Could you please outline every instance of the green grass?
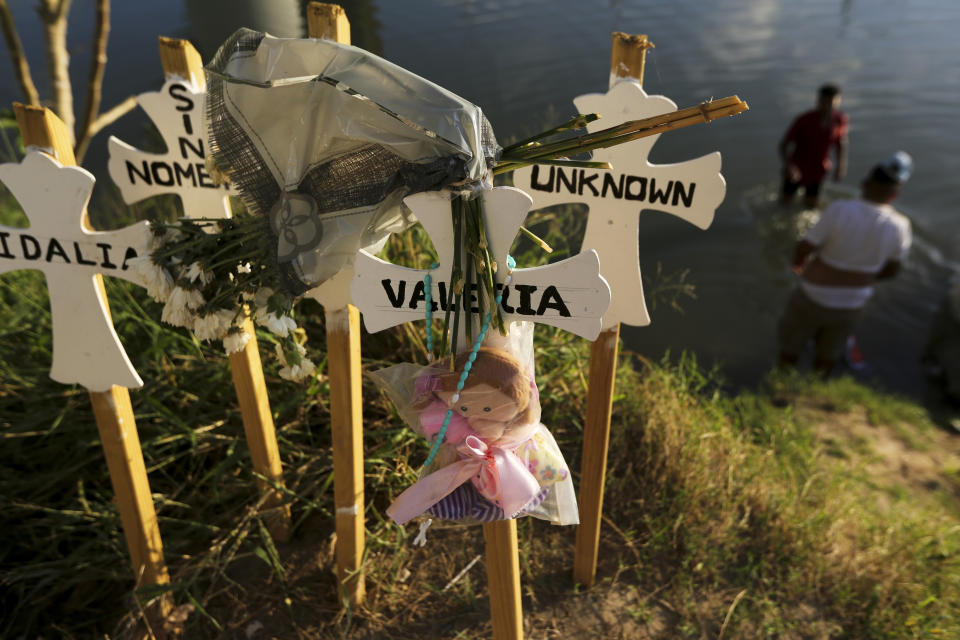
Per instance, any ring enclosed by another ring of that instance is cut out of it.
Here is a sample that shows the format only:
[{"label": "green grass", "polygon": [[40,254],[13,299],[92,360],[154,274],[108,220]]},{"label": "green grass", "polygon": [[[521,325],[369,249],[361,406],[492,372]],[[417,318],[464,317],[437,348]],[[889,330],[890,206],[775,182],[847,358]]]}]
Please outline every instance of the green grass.
[{"label": "green grass", "polygon": [[[865,416],[868,424],[896,435],[912,451],[934,451],[944,443],[922,408],[846,379],[823,382],[796,376],[773,376],[753,391],[730,397],[716,374],[704,371],[690,355],[657,364],[625,352],[618,373],[598,582],[590,591],[571,585],[573,531],[523,519],[519,524],[524,604],[532,638],[554,623],[570,637],[596,637],[597,629],[632,637],[709,637],[742,638],[960,638],[960,478],[956,464],[943,468],[944,486],[929,490],[883,481],[870,473],[874,441],[824,436],[817,424]],[[110,280],[107,288],[118,332],[146,386],[131,393],[171,575],[170,593],[184,614],[184,638],[242,637],[253,623],[281,638],[490,637],[486,582],[482,560],[444,591],[453,576],[484,550],[479,528],[433,526],[427,549],[411,546],[413,532],[385,521],[384,509],[415,477],[428,449],[368,382],[364,390],[368,602],[361,610],[343,609],[334,581],[332,468],[322,309],[309,301],[301,307],[311,353],[322,372],[308,385],[281,382],[262,334],[265,366],[294,520],[294,538],[283,545],[272,540],[256,510],[258,498],[226,359],[190,335],[158,324],[159,307],[133,286]],[[42,276],[32,271],[0,275],[0,596],[2,637],[131,637],[142,620],[140,603],[155,593],[134,590],[125,545],[86,391],[49,381],[50,319]],[[537,331],[538,380],[545,417],[573,469],[579,469],[589,344],[551,328]],[[365,367],[424,359],[422,325],[364,338]],[[582,232],[575,216],[544,213],[530,225],[566,256]],[[394,240],[387,253],[420,265],[430,258],[410,249],[426,243],[417,230]],[[665,305],[686,291],[667,277]],[[603,626],[594,615],[598,606],[615,619]],[[534,258],[523,244],[517,245],[522,265]],[[784,409],[773,406],[772,397],[790,400]]]}]

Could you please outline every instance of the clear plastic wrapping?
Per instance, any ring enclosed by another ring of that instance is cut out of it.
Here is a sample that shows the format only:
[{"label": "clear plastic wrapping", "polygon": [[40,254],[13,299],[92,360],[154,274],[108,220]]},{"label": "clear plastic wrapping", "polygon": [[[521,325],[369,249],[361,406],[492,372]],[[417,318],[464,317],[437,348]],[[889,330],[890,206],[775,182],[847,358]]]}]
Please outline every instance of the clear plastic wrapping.
[{"label": "clear plastic wrapping", "polygon": [[225,42],[207,68],[210,152],[217,168],[228,175],[253,213],[269,218],[265,229],[277,246],[277,260],[286,288],[296,295],[320,284],[351,262],[356,252],[403,228],[412,221],[401,200],[411,193],[483,180],[500,151],[490,126],[479,108],[440,87],[364,50],[322,39],[282,39],[242,28]]},{"label": "clear plastic wrapping", "polygon": [[[482,346],[471,362],[469,350],[456,355],[452,370],[449,358],[431,365],[398,364],[371,374],[388,394],[407,424],[433,444],[442,432],[442,440],[431,463],[422,470],[419,480],[397,497],[387,512],[400,525],[422,514],[444,519],[467,522],[486,522],[530,515],[558,524],[576,524],[579,518],[570,473],[555,440],[542,422],[539,395],[532,371],[532,344],[529,353],[512,354],[507,343],[501,347]],[[470,370],[462,390],[456,391],[461,374],[469,362]]]}]

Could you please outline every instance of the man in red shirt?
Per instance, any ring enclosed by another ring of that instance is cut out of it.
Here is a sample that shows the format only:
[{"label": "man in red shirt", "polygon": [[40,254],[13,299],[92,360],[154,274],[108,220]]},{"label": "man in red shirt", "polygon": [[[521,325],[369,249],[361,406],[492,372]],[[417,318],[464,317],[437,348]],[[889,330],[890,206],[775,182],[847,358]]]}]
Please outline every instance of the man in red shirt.
[{"label": "man in red shirt", "polygon": [[834,85],[827,84],[821,87],[818,94],[817,107],[797,117],[779,144],[779,152],[784,164],[784,172],[781,198],[783,202],[790,202],[800,187],[804,188],[804,205],[809,208],[817,206],[820,187],[831,167],[829,156],[830,148],[836,147],[836,165],[833,178],[839,182],[846,173],[846,154],[849,117],[838,109],[840,102],[840,89]]}]

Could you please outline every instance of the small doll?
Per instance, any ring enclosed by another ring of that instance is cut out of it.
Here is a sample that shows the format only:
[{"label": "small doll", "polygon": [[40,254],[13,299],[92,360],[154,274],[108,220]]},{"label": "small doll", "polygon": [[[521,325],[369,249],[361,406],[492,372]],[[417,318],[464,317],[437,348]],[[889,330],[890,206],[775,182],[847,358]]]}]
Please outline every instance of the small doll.
[{"label": "small doll", "polygon": [[[418,417],[420,430],[431,441],[444,432],[436,456],[419,481],[398,497],[387,513],[400,523],[425,511],[437,517],[458,520],[488,521],[511,518],[533,511],[549,496],[551,485],[567,479],[569,475],[553,439],[540,422],[540,407],[536,383],[521,362],[507,351],[482,346],[470,361],[470,353],[459,354],[451,371],[449,362],[424,369],[417,378],[409,405]],[[456,392],[461,373],[469,361],[471,365],[463,389]]]},{"label": "small doll", "polygon": [[468,435],[476,435],[489,445],[516,446],[530,438],[540,420],[540,407],[536,385],[519,360],[506,351],[482,346],[477,352],[464,388],[457,394],[457,384],[470,353],[462,353],[456,359],[452,371],[449,365],[429,368],[417,381],[417,397],[411,405],[420,411],[420,426],[430,441],[440,432],[448,408],[454,410],[444,437],[444,445],[447,449],[460,445]]}]

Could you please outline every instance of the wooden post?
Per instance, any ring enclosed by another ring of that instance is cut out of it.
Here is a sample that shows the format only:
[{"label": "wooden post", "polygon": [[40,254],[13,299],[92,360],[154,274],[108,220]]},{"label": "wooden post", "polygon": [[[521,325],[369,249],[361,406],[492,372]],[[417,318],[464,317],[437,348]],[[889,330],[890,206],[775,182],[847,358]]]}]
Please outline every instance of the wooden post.
[{"label": "wooden post", "polygon": [[579,499],[580,524],[577,528],[574,562],[574,580],[588,587],[592,586],[596,571],[609,438],[609,431],[612,408],[612,400],[618,356],[619,324],[613,328],[602,332],[596,341],[591,344],[587,402],[587,413],[583,439]]},{"label": "wooden post", "polygon": [[[124,533],[136,580],[138,586],[168,584],[169,578],[163,555],[162,543],[128,389],[124,387],[113,386],[109,391],[89,393],[120,514]],[[15,104],[14,109],[23,141],[26,146],[36,146],[48,151],[63,165],[76,165],[69,133],[64,123],[46,108]],[[161,620],[171,609],[169,596],[163,596],[151,613]],[[102,278],[98,273],[95,277],[105,307],[109,310]],[[154,634],[162,633],[162,627],[154,628]]]},{"label": "wooden post", "polygon": [[[240,406],[242,421],[254,469],[260,475],[268,480],[257,480],[261,493],[265,495],[263,511],[271,537],[281,542],[289,539],[291,522],[290,506],[284,503],[282,491],[278,488],[283,486],[282,468],[273,419],[266,388],[255,330],[251,321],[247,320],[241,329],[250,337],[245,348],[229,356],[233,382]],[[180,77],[190,80],[201,89],[205,89],[205,77],[201,57],[189,41],[160,36],[158,44],[162,66],[166,76]]]},{"label": "wooden post", "polygon": [[[618,357],[618,347],[620,326],[618,324],[602,332],[591,346],[586,419],[583,440],[579,497],[580,523],[577,529],[574,563],[574,580],[588,588],[593,585],[596,572],[612,408],[612,402]],[[646,35],[631,36],[620,32],[613,32],[610,86],[625,78],[630,78],[642,83],[646,50],[653,47]]]},{"label": "wooden post", "polygon": [[312,38],[327,38],[341,44],[351,45],[350,24],[345,11],[340,5],[317,2],[310,2],[307,7],[308,36]]},{"label": "wooden post", "polygon": [[[362,566],[365,543],[365,512],[363,460],[362,375],[360,335],[360,312],[353,304],[341,308],[325,309],[332,439],[333,447],[337,571],[343,595],[347,602],[354,606],[362,603],[365,597],[365,583]],[[327,38],[342,44],[350,44],[350,25],[343,8],[338,5],[311,1],[307,7],[308,35],[313,38]]]},{"label": "wooden post", "polygon": [[326,311],[326,322],[332,441],[333,450],[337,569],[343,595],[352,604],[362,603],[365,596],[365,584],[362,572],[362,561],[365,543],[365,510],[363,464],[362,379],[360,333],[360,313],[354,305]]},{"label": "wooden post", "polygon": [[493,633],[494,640],[523,640],[523,622],[517,529],[516,519],[486,523],[482,526],[485,540],[486,561]]}]

